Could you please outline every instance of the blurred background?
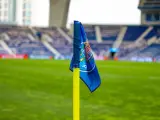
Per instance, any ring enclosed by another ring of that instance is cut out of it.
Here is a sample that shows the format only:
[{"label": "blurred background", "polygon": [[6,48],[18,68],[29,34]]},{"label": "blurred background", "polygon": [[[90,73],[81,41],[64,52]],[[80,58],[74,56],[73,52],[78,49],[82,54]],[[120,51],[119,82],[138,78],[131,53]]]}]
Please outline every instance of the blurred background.
[{"label": "blurred background", "polygon": [[95,60],[97,64],[102,81],[100,88],[91,94],[83,83],[81,83],[81,120],[160,120],[160,99],[159,95],[160,91],[160,63],[160,0],[0,0],[0,120],[72,120],[72,72],[69,71],[69,61],[72,57],[73,49],[73,21],[77,20],[83,23]]},{"label": "blurred background", "polygon": [[30,58],[44,58],[65,59],[71,59],[72,53],[72,36],[73,30],[72,24],[74,20],[79,20],[84,24],[88,39],[89,40],[95,56],[95,59],[106,59],[115,58],[120,60],[153,61],[159,61],[160,54],[159,51],[159,21],[160,17],[159,12],[159,1],[154,0],[144,1],[146,0],[140,1],[136,0],[132,1],[123,0],[118,2],[115,0],[101,0],[101,2],[97,1],[85,0],[49,0],[41,0],[41,2],[37,0],[2,0],[0,3],[1,38],[0,45],[1,45],[0,52],[2,57],[8,55],[15,55],[24,54]]}]

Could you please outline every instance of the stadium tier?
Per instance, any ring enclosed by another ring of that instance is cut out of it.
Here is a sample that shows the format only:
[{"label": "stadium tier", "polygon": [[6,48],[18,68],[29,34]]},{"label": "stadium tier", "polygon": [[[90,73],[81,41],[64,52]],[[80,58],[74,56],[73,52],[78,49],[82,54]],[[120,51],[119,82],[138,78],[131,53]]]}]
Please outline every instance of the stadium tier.
[{"label": "stadium tier", "polygon": [[14,53],[18,54],[22,54],[35,55],[52,55],[52,53],[45,47],[44,46],[40,41],[32,41],[29,39],[17,39],[19,40],[14,40],[6,41],[7,44],[11,49]]},{"label": "stadium tier", "polygon": [[[70,44],[68,40],[60,33],[56,27],[51,27],[53,28],[37,28],[36,30],[43,33],[44,35],[45,33],[48,37],[49,38],[48,43],[62,55],[62,56],[68,58],[66,57],[71,56],[72,50],[72,44]],[[68,31],[66,29],[62,29],[60,30],[64,30],[65,33],[66,31],[66,35]]]},{"label": "stadium tier", "polygon": [[95,26],[91,25],[86,25],[88,26],[84,26],[85,30],[85,31],[87,35],[88,40],[96,40],[96,35]]},{"label": "stadium tier", "polygon": [[105,55],[105,54],[109,49],[110,48],[112,47],[112,44],[104,43],[92,43],[91,41],[90,45],[92,49],[96,55],[101,56]]},{"label": "stadium tier", "polygon": [[160,55],[157,55],[155,59],[156,61],[160,61]]},{"label": "stadium tier", "polygon": [[8,54],[8,53],[0,44],[0,54]]},{"label": "stadium tier", "polygon": [[[105,56],[109,56],[110,47],[111,48],[116,48],[118,49],[117,56],[119,59],[127,59],[131,57],[141,56],[152,57],[159,59],[160,53],[159,54],[160,49],[159,44],[160,44],[159,37],[159,26],[130,26],[132,25],[126,26],[115,26],[109,25],[111,26],[103,25],[86,25],[85,28],[88,40],[90,41],[90,44],[93,51],[94,55],[103,57]],[[13,26],[15,27],[6,27],[2,26],[4,27],[0,27],[1,34],[0,53],[1,54],[7,54],[11,53],[10,51],[15,54],[26,54],[30,56],[52,56],[56,58],[57,56],[64,59],[71,59],[73,49],[72,42],[72,36],[67,28],[59,28],[55,27],[49,28],[35,28],[19,27]],[[42,35],[41,39],[38,34]]]},{"label": "stadium tier", "polygon": [[20,54],[37,55],[53,55],[41,42],[41,41],[34,39],[30,36],[32,36],[32,34],[31,30],[27,28],[14,27],[12,28],[7,28],[1,33],[5,34],[6,38],[5,36],[4,41],[12,51],[12,52],[16,54]]},{"label": "stadium tier", "polygon": [[115,41],[117,38],[120,32],[120,26],[100,26],[101,34],[102,36],[102,40],[110,40]]},{"label": "stadium tier", "polygon": [[149,46],[138,53],[138,56],[148,57],[152,57],[153,58],[160,55],[160,44],[153,44],[149,45]]},{"label": "stadium tier", "polygon": [[46,34],[51,37],[52,41],[54,44],[55,45],[64,44],[64,46],[67,42],[67,41],[60,33],[57,29],[56,27],[51,27],[53,28],[38,28],[37,30],[41,32]]},{"label": "stadium tier", "polygon": [[60,28],[71,38],[73,38],[73,36],[70,31],[69,29],[65,28]]},{"label": "stadium tier", "polygon": [[157,31],[156,33],[155,29],[153,29],[143,38],[146,40],[147,40],[155,36],[157,36]]},{"label": "stadium tier", "polygon": [[124,36],[123,40],[126,41],[134,41],[138,39],[147,29],[149,27],[145,26],[129,26],[128,25],[127,30]]}]

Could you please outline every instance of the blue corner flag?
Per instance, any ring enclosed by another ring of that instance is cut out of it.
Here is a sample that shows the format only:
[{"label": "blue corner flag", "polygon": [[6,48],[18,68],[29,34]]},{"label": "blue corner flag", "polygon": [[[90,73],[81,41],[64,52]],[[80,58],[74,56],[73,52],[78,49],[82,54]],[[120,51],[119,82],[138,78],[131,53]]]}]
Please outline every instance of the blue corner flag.
[{"label": "blue corner flag", "polygon": [[78,21],[74,21],[74,32],[73,49],[73,57],[71,61],[70,68],[70,69],[72,72],[74,68],[80,68],[80,76],[81,80],[85,83],[91,92],[95,91],[100,85],[101,83],[101,79],[99,75],[98,70],[95,63],[94,59],[89,42],[88,42],[84,28],[82,24]]}]

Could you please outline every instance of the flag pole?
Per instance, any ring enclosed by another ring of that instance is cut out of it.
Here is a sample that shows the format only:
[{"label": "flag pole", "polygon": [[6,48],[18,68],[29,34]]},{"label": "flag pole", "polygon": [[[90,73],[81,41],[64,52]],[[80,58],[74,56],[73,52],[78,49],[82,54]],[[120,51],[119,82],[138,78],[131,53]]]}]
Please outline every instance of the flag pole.
[{"label": "flag pole", "polygon": [[81,42],[81,37],[80,22],[76,21],[74,21],[74,33],[73,48],[73,64],[74,62],[73,67],[73,120],[80,120],[80,70],[79,66],[80,62],[80,54],[81,46],[80,48]]},{"label": "flag pole", "polygon": [[79,68],[74,68],[73,73],[73,120],[80,120],[80,85],[79,74],[79,70],[80,72]]},{"label": "flag pole", "polygon": [[80,22],[76,21],[74,21],[74,31],[73,35],[74,33],[73,46],[73,120],[80,120],[80,61],[81,45],[81,31],[80,26],[81,26]]}]

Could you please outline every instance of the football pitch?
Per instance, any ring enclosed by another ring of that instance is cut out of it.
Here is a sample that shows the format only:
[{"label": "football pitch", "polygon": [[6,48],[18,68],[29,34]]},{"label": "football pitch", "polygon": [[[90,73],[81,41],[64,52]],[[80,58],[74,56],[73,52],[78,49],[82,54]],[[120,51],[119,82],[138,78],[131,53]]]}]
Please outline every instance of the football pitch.
[{"label": "football pitch", "polygon": [[[72,73],[69,69],[70,61],[34,60],[0,60],[0,120],[72,120]],[[160,120],[160,63],[146,63],[126,62],[104,61],[96,61],[102,81],[101,85],[94,93],[90,93],[88,89],[82,81],[81,82],[80,90],[81,94],[81,120]]]}]

